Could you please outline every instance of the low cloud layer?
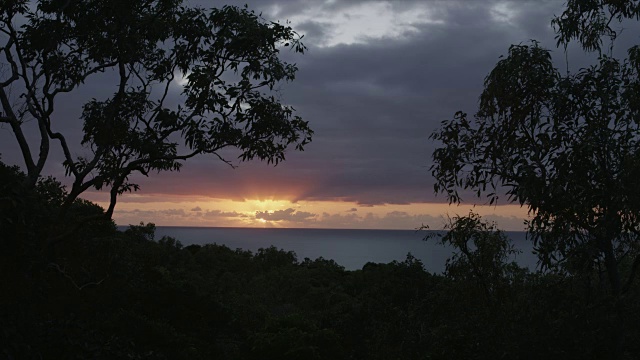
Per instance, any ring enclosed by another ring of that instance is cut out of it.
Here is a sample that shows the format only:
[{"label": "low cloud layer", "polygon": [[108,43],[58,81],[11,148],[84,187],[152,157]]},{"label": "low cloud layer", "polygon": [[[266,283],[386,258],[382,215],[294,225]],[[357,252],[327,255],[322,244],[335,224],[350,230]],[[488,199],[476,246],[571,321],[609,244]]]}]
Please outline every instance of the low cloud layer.
[{"label": "low cloud layer", "polygon": [[[121,210],[115,214],[115,220],[119,225],[134,224],[141,222],[152,222],[158,225],[181,226],[206,226],[229,227],[258,226],[263,227],[285,227],[363,229],[386,229],[415,230],[425,225],[432,229],[441,229],[448,220],[443,216],[436,216],[425,214],[414,214],[404,211],[390,211],[382,214],[349,212],[337,213],[323,212],[319,214],[287,208],[273,211],[257,211],[252,215],[231,211],[214,210],[198,211],[185,211],[181,209],[149,210],[134,209],[130,210]],[[523,219],[513,216],[506,216],[488,215],[484,220],[497,222],[501,228],[509,230],[524,230]]]},{"label": "low cloud layer", "polygon": [[278,210],[270,212],[268,211],[257,211],[255,215],[255,219],[260,219],[268,221],[276,221],[299,222],[303,222],[307,221],[316,217],[317,215],[309,212],[301,211],[297,211],[291,208],[283,210]]}]

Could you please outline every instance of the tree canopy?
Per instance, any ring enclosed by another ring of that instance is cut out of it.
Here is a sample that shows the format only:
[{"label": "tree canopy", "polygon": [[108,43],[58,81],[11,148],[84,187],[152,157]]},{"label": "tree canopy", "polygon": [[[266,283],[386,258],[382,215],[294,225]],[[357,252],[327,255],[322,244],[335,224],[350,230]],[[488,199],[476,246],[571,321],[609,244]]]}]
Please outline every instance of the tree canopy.
[{"label": "tree canopy", "polygon": [[[286,24],[269,22],[245,7],[226,6],[212,9],[185,6],[181,0],[122,0],[78,1],[44,0],[32,2],[24,0],[1,0],[0,5],[0,53],[2,57],[0,77],[0,122],[8,124],[21,150],[26,176],[25,183],[33,187],[41,176],[53,147],[59,147],[64,155],[64,166],[72,184],[61,206],[60,219],[81,193],[89,189],[109,190],[111,201],[105,215],[112,216],[118,195],[140,187],[129,179],[132,174],[179,170],[185,160],[201,154],[210,154],[230,163],[219,151],[225,148],[237,148],[241,162],[255,158],[276,164],[284,159],[287,148],[302,150],[311,140],[312,130],[291,106],[283,104],[278,90],[280,84],[294,79],[298,67],[279,58],[282,49],[302,54],[305,49],[300,36]],[[62,94],[86,91],[86,84],[101,76],[110,78],[111,96],[92,98],[82,106],[81,120],[83,133],[80,144],[73,144],[74,139],[58,130],[62,121],[74,121],[58,116]],[[38,135],[36,144],[28,142],[25,126],[31,119],[37,123]],[[78,145],[83,145],[84,156],[76,156]],[[172,92],[179,92],[179,100],[172,98]]]},{"label": "tree canopy", "polygon": [[[441,129],[432,134],[432,138],[443,143],[433,154],[436,192],[445,192],[450,202],[461,202],[460,189],[471,189],[479,196],[486,196],[493,205],[504,192],[508,199],[529,207],[532,218],[528,225],[543,266],[568,271],[588,272],[594,269],[606,272],[613,294],[623,293],[632,280],[639,262],[640,198],[637,179],[640,174],[640,100],[637,95],[640,89],[638,46],[630,48],[628,59],[617,59],[601,52],[598,62],[573,74],[562,74],[554,65],[550,52],[534,41],[530,44],[513,45],[486,78],[478,111],[471,120],[465,112],[458,112],[452,120],[444,121]],[[636,18],[639,10],[636,2],[570,1],[564,13],[553,21],[556,27],[559,44],[578,38],[586,50],[600,49],[601,36],[616,36],[609,26],[611,19]],[[625,278],[620,272],[621,263],[632,264]],[[599,29],[596,33],[585,29]]]},{"label": "tree canopy", "polygon": [[612,26],[612,22],[619,23],[629,19],[639,20],[640,16],[640,1],[636,0],[571,0],[567,2],[566,7],[562,14],[554,18],[552,22],[556,30],[557,37],[557,45],[566,45],[573,40],[577,40],[586,51],[601,51],[605,39],[607,38],[612,41],[616,39],[622,29],[617,30]]},{"label": "tree canopy", "polygon": [[460,203],[463,192],[470,190],[494,205],[503,194],[510,201],[528,207],[531,217],[527,226],[542,267],[584,278],[587,282],[608,283],[613,319],[612,358],[622,358],[624,353],[625,296],[632,285],[640,263],[640,191],[637,180],[640,176],[640,51],[637,44],[628,49],[628,58],[614,58],[611,51],[601,51],[607,38],[612,45],[619,33],[610,23],[640,18],[640,1],[569,0],[564,12],[553,20],[558,46],[577,40],[585,51],[598,51],[598,62],[575,73],[561,73],[555,66],[550,52],[535,41],[528,44],[513,45],[485,79],[478,110],[471,119],[464,111],[457,112],[452,120],[445,120],[431,138],[443,144],[433,152],[434,164],[431,169],[435,179],[434,191],[445,193],[450,203]]}]

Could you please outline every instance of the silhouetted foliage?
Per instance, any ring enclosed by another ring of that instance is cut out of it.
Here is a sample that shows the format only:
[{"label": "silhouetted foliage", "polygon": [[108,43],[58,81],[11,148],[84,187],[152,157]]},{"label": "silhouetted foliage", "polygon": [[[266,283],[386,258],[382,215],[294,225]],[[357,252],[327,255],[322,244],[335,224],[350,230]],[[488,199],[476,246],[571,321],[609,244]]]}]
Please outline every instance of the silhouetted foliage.
[{"label": "silhouetted foliage", "polygon": [[484,222],[479,215],[472,212],[467,216],[462,217],[458,216],[451,219],[444,227],[444,232],[433,232],[427,237],[437,237],[442,245],[450,247],[456,251],[453,256],[448,259],[446,263],[445,275],[457,281],[467,281],[473,283],[475,287],[480,288],[482,293],[481,297],[489,306],[496,305],[504,300],[506,296],[504,289],[508,288],[511,282],[524,275],[524,270],[518,267],[513,258],[519,252],[514,249],[513,245],[504,232],[497,229],[495,224]]},{"label": "silhouetted foliage", "polygon": [[[0,162],[0,357],[12,359],[289,359],[596,359],[640,356],[640,303],[635,268],[635,195],[631,180],[636,174],[636,123],[628,119],[632,111],[609,112],[617,106],[635,105],[630,86],[635,84],[635,60],[621,63],[604,56],[599,65],[572,76],[559,76],[550,64],[547,52],[535,44],[517,46],[489,77],[481,111],[474,126],[462,113],[434,137],[449,141],[437,154],[438,186],[456,202],[459,188],[471,188],[485,194],[484,185],[506,188],[512,198],[535,208],[531,229],[537,231],[543,261],[561,271],[530,273],[511,262],[512,248],[504,233],[474,214],[451,219],[439,240],[454,251],[444,275],[426,273],[422,263],[412,256],[386,264],[369,263],[358,271],[347,271],[333,261],[321,258],[297,260],[296,254],[271,247],[253,253],[214,244],[182,246],[178,238],[155,238],[155,225],[141,223],[119,232],[105,210],[68,192],[56,179],[40,177],[38,161],[27,162],[27,173]],[[39,1],[38,16],[28,22],[20,42],[7,45],[12,55],[18,46],[38,44],[40,51],[27,56],[44,56],[65,66],[45,71],[55,84],[76,87],[84,75],[67,70],[115,62],[115,66],[157,45],[152,34],[174,33],[158,26],[177,19],[186,34],[212,19],[242,20],[264,30],[262,21],[245,10],[230,7],[210,13],[177,7],[175,1],[85,2]],[[113,155],[98,155],[100,149],[127,150],[118,135],[110,140],[97,113],[105,109],[125,110],[112,104],[138,96],[126,90],[113,98],[89,104],[91,135],[87,142],[100,160]],[[628,279],[617,297],[602,278],[612,273],[598,267],[604,255],[601,240],[601,229],[616,249],[629,250],[627,254],[615,253],[620,279]],[[0,13],[6,27],[9,15],[28,11],[23,1],[3,1]],[[42,247],[53,235],[67,235],[58,247]],[[96,16],[115,13],[114,4],[123,7],[123,18]],[[546,111],[544,116],[519,107],[524,103]],[[583,3],[621,5],[636,2],[589,1]],[[494,133],[505,146],[484,142]],[[102,177],[103,185],[115,188],[114,178]],[[245,38],[236,50],[259,38]],[[116,127],[121,137],[136,136]],[[110,41],[123,46],[112,49],[104,45]],[[135,46],[127,47],[124,38],[133,38]],[[139,69],[125,62],[125,72]],[[90,56],[88,64],[73,56]],[[99,177],[111,170],[95,168]],[[88,30],[91,37],[80,37],[80,30]],[[596,94],[604,83],[608,93]],[[73,45],[88,52],[73,53]],[[77,159],[77,171],[87,164]],[[60,48],[62,38],[71,46]],[[533,84],[539,92],[525,91]],[[134,157],[145,155],[132,148]],[[567,260],[556,264],[558,254]],[[580,2],[569,1],[569,10]],[[532,65],[524,70],[519,61]],[[476,177],[463,173],[470,168]],[[237,36],[236,27],[226,28]]]},{"label": "silhouetted foliage", "polygon": [[505,190],[510,200],[528,206],[533,216],[528,227],[544,267],[563,266],[563,270],[585,272],[602,267],[607,269],[613,293],[621,293],[624,284],[617,267],[622,257],[636,258],[638,254],[639,207],[640,196],[635,180],[640,169],[637,157],[640,142],[640,127],[635,119],[639,116],[635,88],[640,85],[635,65],[603,56],[599,65],[584,69],[574,75],[562,76],[552,65],[549,52],[535,44],[512,46],[507,57],[501,61],[486,79],[479,110],[473,121],[468,120],[466,114],[458,113],[454,119],[443,123],[443,129],[431,136],[445,145],[435,151],[433,173],[437,180],[436,191],[445,191],[452,202],[460,201],[457,188],[472,189],[479,195],[488,195],[491,203],[496,201],[501,190]]},{"label": "silhouetted foliage", "polygon": [[[0,123],[8,124],[21,150],[25,169],[24,186],[33,188],[40,180],[52,146],[58,146],[64,155],[64,166],[72,181],[69,191],[65,193],[55,222],[65,225],[69,208],[82,193],[90,188],[110,191],[110,205],[104,214],[109,218],[112,214],[119,194],[138,190],[139,186],[130,180],[131,174],[179,170],[185,160],[201,154],[210,154],[232,164],[220,154],[221,149],[236,148],[242,161],[255,158],[276,164],[285,159],[285,151],[291,147],[300,150],[311,141],[312,132],[305,121],[295,115],[293,107],[281,104],[278,85],[294,79],[297,67],[278,58],[282,48],[301,54],[305,49],[298,35],[289,26],[267,21],[245,7],[226,6],[207,10],[183,5],[183,1],[173,0],[150,1],[146,0],[53,1],[1,0],[0,5],[0,51],[4,70],[0,77]],[[60,126],[55,109],[60,107],[60,97],[65,93],[85,91],[84,83],[93,81],[102,73],[111,74],[111,84],[117,91],[108,97],[98,94],[82,106],[83,136],[80,143],[90,155],[74,156],[73,138],[56,131]],[[28,142],[24,127],[28,119],[34,119],[38,126],[38,144]],[[49,242],[58,242],[69,229],[62,229],[58,232],[50,231]]]},{"label": "silhouetted foliage", "polygon": [[[89,230],[81,241],[68,241],[56,248],[58,262],[28,277],[23,270],[6,266],[7,254],[1,253],[0,283],[4,291],[0,293],[0,353],[9,358],[32,359],[87,358],[124,359],[396,359],[493,359],[497,358],[528,359],[532,356],[553,359],[606,358],[610,353],[612,312],[600,302],[606,298],[606,291],[586,287],[580,278],[561,274],[530,273],[508,262],[509,247],[501,234],[476,216],[453,219],[450,240],[455,253],[445,276],[427,273],[420,261],[411,256],[388,264],[367,263],[362,270],[346,271],[333,261],[322,259],[298,261],[293,253],[269,248],[253,253],[213,244],[182,246],[173,238],[156,239],[154,224],[138,224],[120,233],[114,229],[94,237]],[[627,321],[621,326],[630,339],[638,335],[640,305],[630,303]],[[629,341],[628,354],[640,354],[636,344]],[[485,297],[486,283],[491,287],[491,298]],[[630,295],[638,296],[637,287],[632,287]]]},{"label": "silhouetted foliage", "polygon": [[[531,358],[531,354],[548,359],[607,358],[616,333],[608,330],[618,325],[629,340],[639,335],[640,304],[627,303],[627,321],[619,325],[608,305],[608,291],[588,286],[581,277],[568,274],[532,274],[510,262],[511,247],[502,233],[473,214],[451,220],[449,232],[440,239],[455,251],[444,276],[426,272],[421,262],[410,255],[403,261],[381,264],[368,263],[359,271],[347,271],[330,259],[298,260],[294,253],[267,247],[254,253],[213,244],[182,246],[178,240],[167,236],[156,240],[154,224],[136,224],[119,233],[110,221],[87,223],[55,249],[55,263],[36,248],[23,247],[18,257],[15,251],[0,252],[0,355],[10,358],[31,359],[88,358],[121,359],[390,359],[454,359]],[[53,181],[30,196],[27,224],[38,230],[38,221],[47,221],[47,213],[59,205],[61,186]],[[3,180],[19,182],[25,175],[17,169],[4,166],[0,168]],[[98,206],[78,199],[78,216],[90,211],[102,212]],[[637,344],[628,340],[627,354],[640,354]],[[13,227],[2,222],[2,231],[24,231],[23,226]],[[638,297],[638,287],[632,286],[627,296]],[[3,237],[3,247],[10,243]]]},{"label": "silhouetted foliage", "polygon": [[459,112],[430,137],[444,144],[434,152],[432,172],[436,179],[435,192],[445,192],[450,202],[461,202],[460,189],[473,190],[478,197],[487,196],[490,204],[495,204],[501,193],[506,193],[508,200],[528,207],[532,216],[528,229],[543,268],[582,277],[586,283],[595,285],[606,281],[613,299],[610,303],[618,324],[611,326],[616,344],[611,357],[623,358],[623,334],[619,332],[624,321],[624,303],[630,300],[624,296],[633,283],[640,263],[640,192],[636,182],[640,171],[640,99],[637,94],[640,87],[638,45],[629,49],[628,59],[620,60],[601,52],[603,35],[615,39],[616,33],[609,25],[612,20],[637,19],[640,9],[637,1],[570,0],[564,13],[552,21],[557,31],[558,45],[578,38],[585,50],[600,52],[598,64],[565,75],[554,67],[550,52],[534,41],[529,45],[512,45],[507,56],[501,60],[486,78],[478,111],[471,120],[465,112]]},{"label": "silhouetted foliage", "polygon": [[[568,45],[573,39],[577,40],[586,51],[602,51],[603,42],[603,38],[608,38],[612,42],[616,39],[622,28],[616,31],[611,25],[614,20],[619,23],[628,19],[637,20],[640,16],[640,2],[637,0],[569,0],[566,5],[566,8],[560,16],[555,17],[552,21],[556,31],[557,45]],[[631,49],[637,49],[636,45]]]}]

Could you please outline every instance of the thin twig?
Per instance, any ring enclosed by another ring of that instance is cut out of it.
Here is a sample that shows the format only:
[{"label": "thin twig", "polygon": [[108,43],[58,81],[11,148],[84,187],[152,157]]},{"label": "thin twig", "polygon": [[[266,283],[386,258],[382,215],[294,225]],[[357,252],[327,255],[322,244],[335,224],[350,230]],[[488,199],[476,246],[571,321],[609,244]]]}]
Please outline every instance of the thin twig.
[{"label": "thin twig", "polygon": [[65,277],[72,283],[77,290],[81,291],[85,288],[89,286],[98,286],[105,280],[110,276],[108,275],[102,279],[96,282],[88,282],[82,285],[78,285],[72,276],[71,276],[63,269],[57,264],[52,262],[48,264],[48,266],[64,276]]}]

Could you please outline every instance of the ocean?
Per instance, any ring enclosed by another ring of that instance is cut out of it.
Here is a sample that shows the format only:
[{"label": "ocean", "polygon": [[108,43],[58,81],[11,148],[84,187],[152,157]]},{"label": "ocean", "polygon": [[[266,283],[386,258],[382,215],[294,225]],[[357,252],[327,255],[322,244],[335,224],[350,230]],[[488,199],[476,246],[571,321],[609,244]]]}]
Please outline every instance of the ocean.
[{"label": "ocean", "polygon": [[[395,260],[404,261],[408,253],[422,261],[427,271],[437,273],[444,272],[446,259],[452,255],[453,249],[437,244],[437,239],[423,240],[428,231],[403,230],[323,229],[245,228],[185,227],[170,227],[158,226],[156,230],[156,239],[166,236],[174,237],[184,245],[199,244],[199,245],[216,243],[234,249],[238,248],[253,251],[271,246],[296,253],[298,260],[306,258],[315,259],[319,257],[333,260],[348,270],[360,270],[367,262],[388,263]],[[513,241],[515,247],[523,252],[513,259],[523,266],[535,270],[537,258],[532,253],[532,244],[526,240],[525,232],[505,232]]]}]

